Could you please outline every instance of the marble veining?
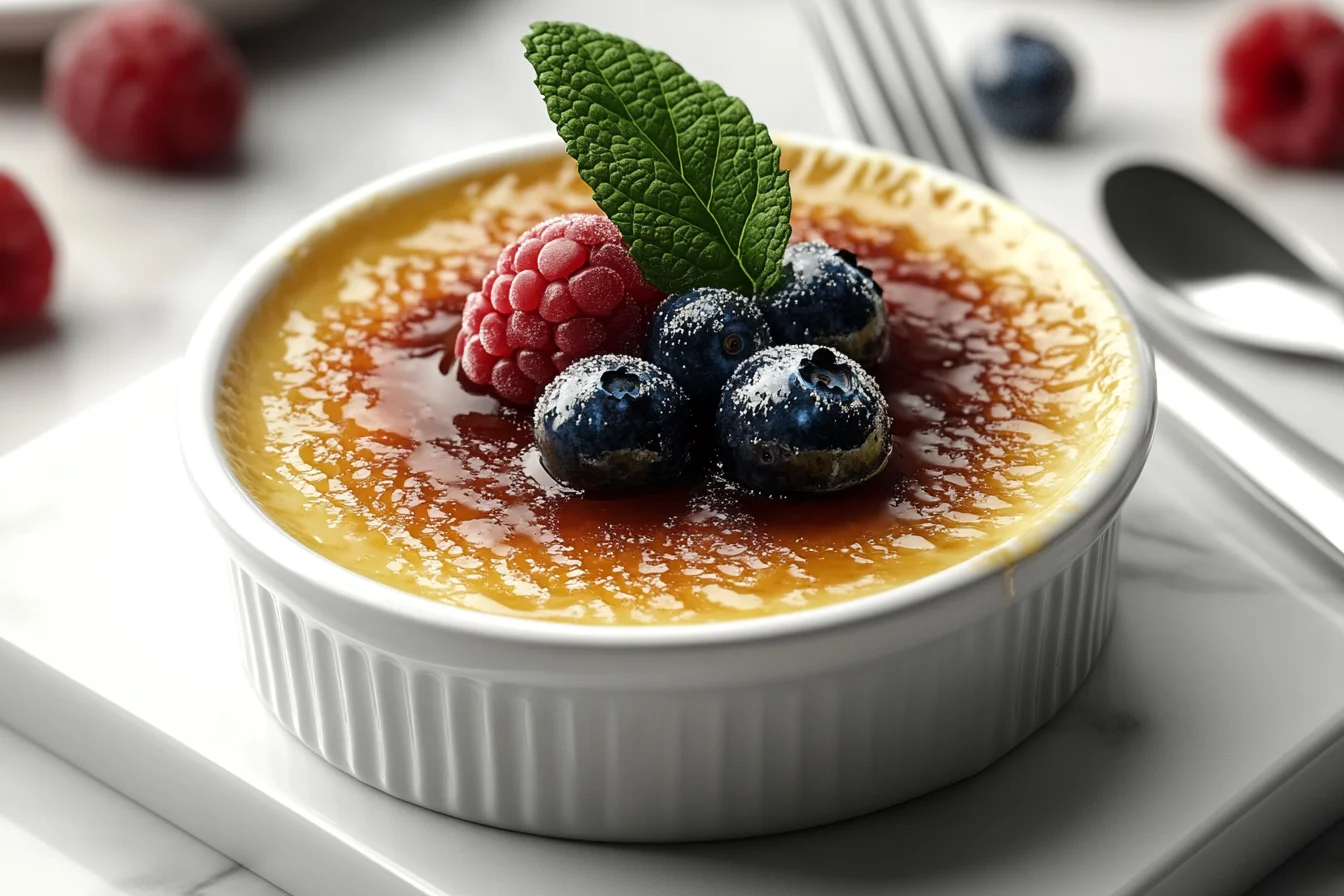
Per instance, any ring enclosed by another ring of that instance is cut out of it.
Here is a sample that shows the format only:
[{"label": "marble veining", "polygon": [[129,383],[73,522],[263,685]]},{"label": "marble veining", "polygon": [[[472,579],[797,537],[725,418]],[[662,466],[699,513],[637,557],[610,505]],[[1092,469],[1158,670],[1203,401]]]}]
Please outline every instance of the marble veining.
[{"label": "marble veining", "polygon": [[0,893],[29,896],[283,896],[282,892],[211,848],[12,731],[0,725]]}]

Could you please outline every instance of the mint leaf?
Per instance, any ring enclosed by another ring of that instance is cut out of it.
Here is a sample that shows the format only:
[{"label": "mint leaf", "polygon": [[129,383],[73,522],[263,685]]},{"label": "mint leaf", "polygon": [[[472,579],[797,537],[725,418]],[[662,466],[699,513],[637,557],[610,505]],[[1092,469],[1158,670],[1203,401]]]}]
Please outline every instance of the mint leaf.
[{"label": "mint leaf", "polygon": [[539,21],[522,41],[550,116],[600,208],[616,223],[649,282],[669,294],[695,287],[720,286],[751,295],[765,292],[779,279],[790,230],[791,199],[787,172],[780,169],[780,152],[763,124],[755,123],[744,103],[714,83],[698,81],[664,53],[648,50],[633,41],[576,24]]}]

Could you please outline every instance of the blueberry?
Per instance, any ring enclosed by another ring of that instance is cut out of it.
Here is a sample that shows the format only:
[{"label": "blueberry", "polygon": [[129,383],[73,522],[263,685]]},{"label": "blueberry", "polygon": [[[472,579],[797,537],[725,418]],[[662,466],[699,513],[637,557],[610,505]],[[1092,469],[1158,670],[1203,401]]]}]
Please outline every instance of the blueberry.
[{"label": "blueberry", "polygon": [[839,350],[865,366],[871,366],[880,360],[888,348],[888,328],[881,287],[875,282],[870,271],[859,264],[853,253],[817,241],[791,245],[785,252],[783,278],[762,300],[775,343],[812,343],[825,345]]},{"label": "blueberry", "polygon": [[726,476],[753,490],[768,494],[834,492],[862,483],[883,470],[892,449],[888,405],[875,380],[856,361],[826,346],[788,345],[764,349],[738,367],[724,388],[717,416],[718,457]]},{"label": "blueberry", "polygon": [[601,355],[583,358],[572,363],[549,384],[535,406],[533,425],[534,440],[546,471],[562,484],[584,491],[615,491],[666,482],[678,478],[689,464],[692,432],[691,401],[669,374],[646,361],[629,356]]},{"label": "blueberry", "polygon": [[1075,93],[1076,81],[1074,69],[1067,56],[1048,39],[1015,30],[993,40],[981,49],[972,70],[972,86],[975,97],[985,117],[993,126],[1010,135],[1025,139],[1047,139],[1059,133]]},{"label": "blueberry", "polygon": [[659,306],[652,318],[647,354],[650,361],[669,372],[697,404],[714,405],[726,380],[739,364],[758,350],[772,344],[769,326],[758,301],[728,290],[717,288],[698,288],[670,297]]}]

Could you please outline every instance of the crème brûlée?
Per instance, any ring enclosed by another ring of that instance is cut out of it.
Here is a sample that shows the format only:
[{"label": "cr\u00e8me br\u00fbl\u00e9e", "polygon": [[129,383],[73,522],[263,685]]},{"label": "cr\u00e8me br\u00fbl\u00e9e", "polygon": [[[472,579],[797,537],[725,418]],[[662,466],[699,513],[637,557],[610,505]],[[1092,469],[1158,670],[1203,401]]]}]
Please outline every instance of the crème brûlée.
[{"label": "cr\u00e8me br\u00fbl\u00e9e", "polygon": [[279,527],[320,555],[377,581],[446,604],[534,619],[600,624],[705,623],[795,611],[871,595],[997,551],[1063,510],[1081,481],[1095,473],[1118,434],[1134,391],[1135,362],[1126,324],[1104,283],[1065,240],[1006,204],[986,201],[923,169],[886,157],[782,142],[784,167],[791,169],[793,239],[817,239],[853,251],[884,288],[892,344],[876,375],[889,401],[895,450],[880,476],[846,493],[806,499],[754,498],[715,476],[709,464],[676,484],[620,497],[579,496],[548,478],[532,445],[530,414],[465,389],[450,357],[463,305],[510,239],[542,219],[571,211],[596,211],[589,191],[564,153],[370,205],[307,242],[236,339],[223,380],[218,423],[231,468],[245,489]]}]

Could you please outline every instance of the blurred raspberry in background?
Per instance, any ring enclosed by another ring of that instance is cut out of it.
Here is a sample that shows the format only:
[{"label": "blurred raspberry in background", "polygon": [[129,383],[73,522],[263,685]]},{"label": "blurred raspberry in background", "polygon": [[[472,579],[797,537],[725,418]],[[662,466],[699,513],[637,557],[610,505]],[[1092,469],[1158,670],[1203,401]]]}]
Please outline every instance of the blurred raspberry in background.
[{"label": "blurred raspberry in background", "polygon": [[148,167],[173,169],[199,166],[225,155],[235,142],[248,100],[245,64],[225,35],[201,14],[175,0],[138,0],[95,9],[66,25],[47,51],[46,100],[74,137],[91,153],[109,161]]},{"label": "blurred raspberry in background", "polygon": [[14,179],[0,171],[0,328],[35,318],[44,308],[51,290],[54,262],[54,250],[43,219],[25,192]]},{"label": "blurred raspberry in background", "polygon": [[1266,9],[1252,16],[1233,33],[1222,54],[1221,69],[1224,91],[1221,119],[1224,130],[1261,160],[1273,164],[1330,167],[1344,162],[1344,28],[1323,7],[1294,5]]}]

